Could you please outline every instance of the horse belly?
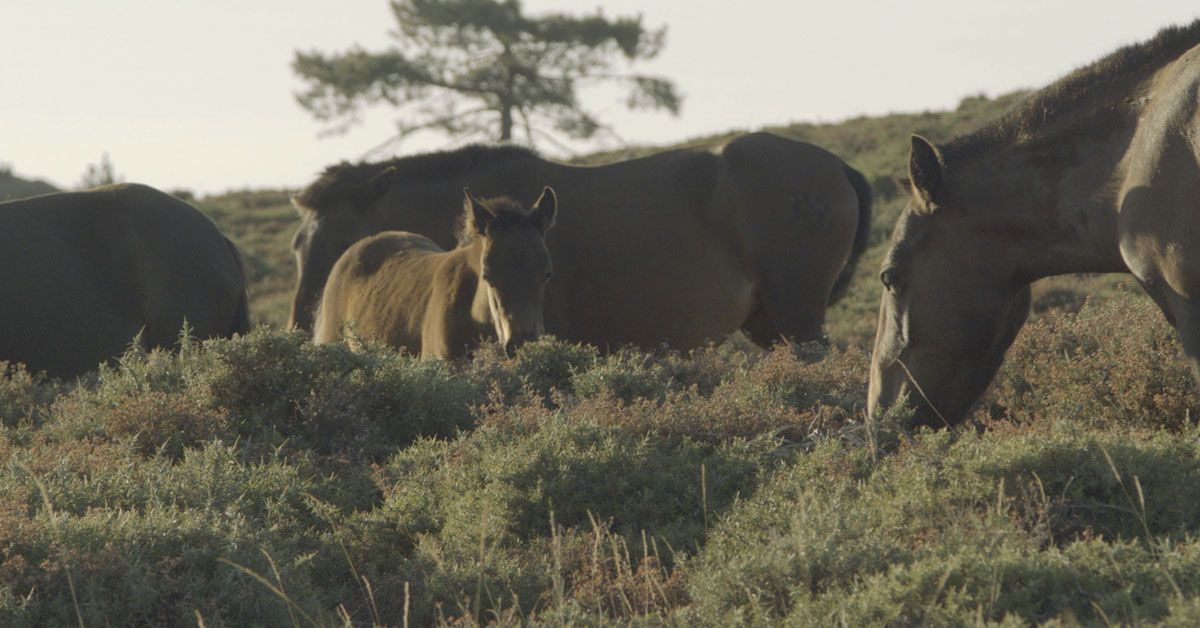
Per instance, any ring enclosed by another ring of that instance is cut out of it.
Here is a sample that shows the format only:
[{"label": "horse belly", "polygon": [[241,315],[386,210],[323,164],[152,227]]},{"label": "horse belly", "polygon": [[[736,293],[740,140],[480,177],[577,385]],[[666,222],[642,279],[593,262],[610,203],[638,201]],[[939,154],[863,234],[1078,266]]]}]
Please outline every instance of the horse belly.
[{"label": "horse belly", "polygon": [[[132,297],[113,282],[96,280],[96,275],[79,264],[71,263],[70,256],[53,261],[39,260],[36,254],[15,265],[4,265],[5,305],[0,310],[0,359],[25,363],[33,370],[44,370],[55,376],[71,376],[93,369],[101,362],[120,356],[144,327]],[[31,266],[30,261],[43,263]]]},{"label": "horse belly", "polygon": [[[664,344],[681,349],[695,348],[711,341],[719,341],[738,329],[754,308],[754,288],[735,259],[714,247],[687,246],[681,241],[675,246],[659,246],[653,255],[641,257],[614,256],[606,270],[574,273],[569,277],[564,277],[556,296],[568,302],[567,338],[607,348],[628,344],[651,348]],[[547,328],[552,334],[563,335],[552,320],[547,318]]]}]

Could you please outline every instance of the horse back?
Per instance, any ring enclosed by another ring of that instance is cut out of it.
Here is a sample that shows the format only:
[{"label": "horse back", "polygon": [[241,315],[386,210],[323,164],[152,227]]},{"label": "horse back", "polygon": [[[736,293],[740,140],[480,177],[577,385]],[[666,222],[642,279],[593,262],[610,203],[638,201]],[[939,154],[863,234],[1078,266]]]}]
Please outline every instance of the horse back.
[{"label": "horse back", "polygon": [[448,253],[427,237],[410,232],[388,231],[364,238],[347,249],[335,264],[326,283],[317,314],[317,322],[314,328],[314,341],[319,343],[336,342],[348,334],[353,338],[381,341],[398,348],[404,347],[415,353],[420,351],[420,330],[434,287],[434,278]]},{"label": "horse back", "polygon": [[754,133],[739,136],[717,149],[722,159],[722,176],[715,201],[723,210],[736,213],[737,232],[750,250],[743,251],[749,261],[756,259],[755,251],[788,247],[797,252],[807,250],[811,258],[806,265],[810,272],[821,266],[840,269],[849,255],[860,220],[860,194],[847,172],[847,165],[839,157],[820,147],[767,133]]}]

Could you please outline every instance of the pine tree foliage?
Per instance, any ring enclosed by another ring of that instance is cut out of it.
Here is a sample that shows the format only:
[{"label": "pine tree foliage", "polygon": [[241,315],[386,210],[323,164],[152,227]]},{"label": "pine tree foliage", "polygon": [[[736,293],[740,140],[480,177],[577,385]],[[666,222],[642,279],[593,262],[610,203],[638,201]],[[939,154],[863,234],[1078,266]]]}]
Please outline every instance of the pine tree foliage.
[{"label": "pine tree foliage", "polygon": [[520,0],[392,0],[391,7],[398,24],[392,49],[375,52],[358,47],[336,54],[296,51],[292,68],[307,86],[297,94],[298,103],[321,121],[332,123],[331,132],[343,132],[359,120],[364,107],[382,103],[399,109],[398,138],[422,130],[438,130],[456,138],[484,136],[489,139],[511,140],[519,130],[531,144],[557,133],[579,139],[591,138],[604,127],[602,122],[579,102],[579,89],[602,82],[616,81],[627,87],[626,107],[679,113],[682,100],[673,83],[665,78],[622,71],[632,63],[653,58],[662,50],[667,30],[643,27],[641,16],[609,18],[601,12],[580,16],[556,13],[532,17],[525,14]]}]

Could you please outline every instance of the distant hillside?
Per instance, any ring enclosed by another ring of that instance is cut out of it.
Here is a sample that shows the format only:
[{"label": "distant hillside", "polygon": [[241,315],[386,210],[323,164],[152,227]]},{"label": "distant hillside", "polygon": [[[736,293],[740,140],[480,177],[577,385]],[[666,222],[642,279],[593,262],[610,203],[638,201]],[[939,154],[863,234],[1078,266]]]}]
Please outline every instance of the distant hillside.
[{"label": "distant hillside", "polygon": [[10,200],[60,191],[57,187],[43,180],[27,179],[16,174],[8,164],[0,164],[0,201]]}]

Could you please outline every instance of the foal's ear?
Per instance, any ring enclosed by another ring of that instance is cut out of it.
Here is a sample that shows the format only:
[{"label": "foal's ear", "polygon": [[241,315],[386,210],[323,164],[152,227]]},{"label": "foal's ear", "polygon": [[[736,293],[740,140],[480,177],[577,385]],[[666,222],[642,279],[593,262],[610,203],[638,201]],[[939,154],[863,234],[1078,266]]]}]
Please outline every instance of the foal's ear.
[{"label": "foal's ear", "polygon": [[393,177],[397,170],[395,166],[390,166],[385,169],[371,178],[366,185],[374,196],[381,196],[387,192],[391,185]]},{"label": "foal's ear", "polygon": [[912,135],[909,168],[909,174],[911,181],[911,188],[914,194],[927,210],[934,210],[940,203],[944,190],[944,163],[940,151],[930,142],[919,135]]},{"label": "foal's ear", "polygon": [[472,229],[479,234],[485,234],[488,225],[496,216],[492,209],[483,201],[474,196],[467,187],[464,187],[464,210],[470,222]]},{"label": "foal's ear", "polygon": [[539,219],[541,224],[541,229],[543,232],[551,228],[555,223],[557,208],[557,199],[555,191],[551,187],[546,186],[541,195],[534,204],[531,215]]}]

